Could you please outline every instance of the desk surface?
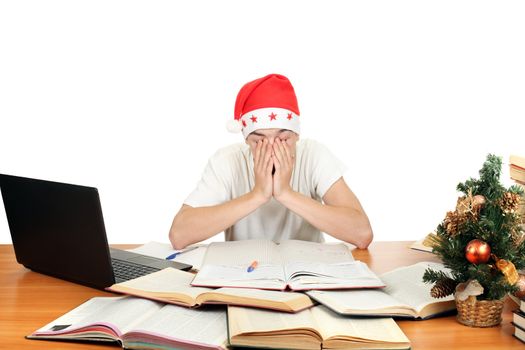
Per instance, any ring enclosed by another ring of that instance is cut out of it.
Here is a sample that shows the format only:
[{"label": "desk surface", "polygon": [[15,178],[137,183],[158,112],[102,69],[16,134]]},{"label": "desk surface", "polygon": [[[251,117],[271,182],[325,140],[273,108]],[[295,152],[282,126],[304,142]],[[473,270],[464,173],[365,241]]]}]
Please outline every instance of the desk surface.
[{"label": "desk surface", "polygon": [[[0,341],[5,349],[86,349],[90,348],[103,349],[116,349],[115,346],[36,340],[27,340],[23,337],[29,334],[94,296],[112,296],[113,294],[82,286],[33,272],[16,263],[11,245],[0,245]],[[523,349],[524,345],[513,336],[512,315],[511,311],[517,306],[508,299],[505,305],[502,325],[490,328],[472,328],[461,325],[455,320],[455,316],[444,317],[421,321],[403,320],[398,323],[412,343],[412,349],[477,349]],[[408,249],[409,242],[375,242],[366,250],[354,250],[353,254],[356,259],[367,263],[377,275],[397,267],[409,265],[421,261],[438,261],[432,254]],[[131,248],[131,245],[120,245],[119,248]]]}]

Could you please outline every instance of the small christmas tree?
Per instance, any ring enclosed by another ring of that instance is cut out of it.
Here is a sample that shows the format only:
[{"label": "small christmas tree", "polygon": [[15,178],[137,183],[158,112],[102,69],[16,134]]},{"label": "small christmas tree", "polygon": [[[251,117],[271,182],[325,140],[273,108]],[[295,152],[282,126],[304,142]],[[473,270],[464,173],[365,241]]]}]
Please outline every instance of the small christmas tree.
[{"label": "small christmas tree", "polygon": [[523,190],[516,185],[506,189],[499,181],[502,163],[501,158],[489,154],[481,170],[479,179],[471,178],[463,183],[458,183],[457,190],[463,194],[458,198],[455,210],[447,213],[445,218],[438,226],[432,244],[434,253],[441,258],[445,266],[450,269],[450,273],[427,269],[423,277],[424,282],[434,284],[430,294],[435,297],[444,297],[458,291],[461,284],[463,288],[472,281],[476,291],[472,295],[477,295],[477,300],[500,300],[509,292],[517,291],[518,274],[516,269],[525,268],[525,245],[520,224],[520,217],[517,211]]}]

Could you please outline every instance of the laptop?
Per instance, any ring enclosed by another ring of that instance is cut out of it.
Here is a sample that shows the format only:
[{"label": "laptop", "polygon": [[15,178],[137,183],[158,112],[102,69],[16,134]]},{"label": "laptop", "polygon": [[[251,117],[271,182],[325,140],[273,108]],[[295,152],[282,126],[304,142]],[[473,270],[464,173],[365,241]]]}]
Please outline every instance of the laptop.
[{"label": "laptop", "polygon": [[0,174],[0,187],[17,262],[34,271],[99,289],[104,289],[114,284],[138,277],[168,267],[189,271],[191,265],[151,257],[109,247],[106,234],[98,191],[97,188],[55,182]]}]

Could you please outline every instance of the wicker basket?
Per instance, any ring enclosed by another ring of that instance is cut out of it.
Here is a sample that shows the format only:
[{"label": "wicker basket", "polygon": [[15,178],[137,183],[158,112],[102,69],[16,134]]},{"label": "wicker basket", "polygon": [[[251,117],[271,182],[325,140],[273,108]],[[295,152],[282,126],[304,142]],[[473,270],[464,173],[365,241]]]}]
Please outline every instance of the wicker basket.
[{"label": "wicker basket", "polygon": [[474,296],[469,296],[466,300],[460,301],[456,296],[457,316],[457,320],[463,324],[472,327],[492,327],[500,324],[502,320],[502,314],[504,301],[503,299],[497,300],[479,300]]}]

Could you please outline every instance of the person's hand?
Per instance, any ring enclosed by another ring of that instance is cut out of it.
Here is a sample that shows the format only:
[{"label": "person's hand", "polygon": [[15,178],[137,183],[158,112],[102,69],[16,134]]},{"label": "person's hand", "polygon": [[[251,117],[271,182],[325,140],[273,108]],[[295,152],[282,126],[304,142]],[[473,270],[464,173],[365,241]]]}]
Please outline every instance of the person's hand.
[{"label": "person's hand", "polygon": [[262,140],[257,142],[254,154],[254,163],[255,183],[254,188],[252,191],[255,195],[261,198],[266,202],[271,199],[273,186],[272,179],[272,170],[274,163],[272,156],[272,148],[267,139]]},{"label": "person's hand", "polygon": [[292,150],[286,142],[276,138],[273,144],[273,152],[272,157],[274,161],[275,169],[275,173],[273,177],[273,195],[276,200],[287,193],[292,191],[290,184],[291,176],[295,162],[295,156],[292,152]]}]

